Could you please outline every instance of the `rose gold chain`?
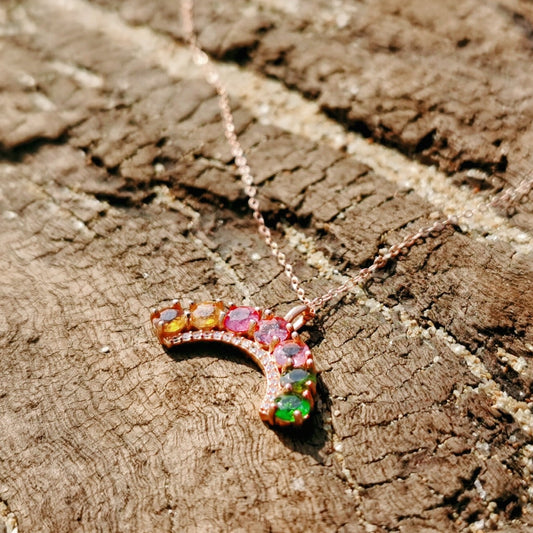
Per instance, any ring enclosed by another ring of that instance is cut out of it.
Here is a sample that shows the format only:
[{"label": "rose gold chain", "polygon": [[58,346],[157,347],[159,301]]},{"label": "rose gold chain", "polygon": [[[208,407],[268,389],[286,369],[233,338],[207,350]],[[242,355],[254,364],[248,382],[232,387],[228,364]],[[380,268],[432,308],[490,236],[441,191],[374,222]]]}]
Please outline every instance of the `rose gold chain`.
[{"label": "rose gold chain", "polygon": [[198,45],[194,30],[192,10],[192,0],[182,0],[182,18],[185,37],[192,51],[193,61],[204,70],[206,81],[214,88],[218,95],[221,114],[224,124],[224,132],[244,187],[244,191],[248,198],[248,204],[258,225],[258,231],[271,250],[272,254],[283,268],[292,288],[303,303],[310,306],[311,302],[306,296],[300,280],[293,272],[293,266],[288,262],[285,254],[280,250],[278,245],[273,239],[271,231],[266,224],[256,197],[257,192],[248,162],[241,145],[236,135],[234,121],[229,102],[228,93],[217,71],[209,60],[208,56]]},{"label": "rose gold chain", "polygon": [[460,218],[471,218],[474,214],[484,212],[490,207],[504,208],[520,201],[533,188],[533,178],[524,179],[515,187],[510,187],[488,202],[480,202],[477,207],[454,216],[446,217],[409,235],[400,242],[379,253],[370,266],[362,269],[355,275],[339,286],[311,300],[306,295],[299,278],[294,274],[292,266],[273,238],[271,231],[266,224],[257,199],[257,192],[248,162],[236,133],[227,90],[208,56],[199,46],[195,33],[193,17],[193,0],[181,0],[182,22],[186,40],[191,50],[194,63],[203,69],[206,80],[216,91],[224,129],[224,133],[231,150],[245,193],[248,197],[248,203],[258,227],[258,231],[288,278],[291,286],[300,300],[310,310],[310,315],[314,315],[318,309],[331,300],[366,282],[376,271],[384,267],[388,262],[415,245],[417,241],[441,233],[445,228],[454,226]]}]

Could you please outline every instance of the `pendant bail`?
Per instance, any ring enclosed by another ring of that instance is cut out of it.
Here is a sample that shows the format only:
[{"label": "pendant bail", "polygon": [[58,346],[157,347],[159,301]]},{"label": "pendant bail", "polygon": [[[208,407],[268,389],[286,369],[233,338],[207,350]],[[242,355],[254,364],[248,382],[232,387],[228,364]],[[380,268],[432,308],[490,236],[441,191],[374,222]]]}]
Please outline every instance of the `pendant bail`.
[{"label": "pendant bail", "polygon": [[310,320],[315,317],[315,312],[311,309],[305,304],[301,304],[294,307],[285,315],[284,320],[292,324],[294,330],[296,331],[306,324]]}]

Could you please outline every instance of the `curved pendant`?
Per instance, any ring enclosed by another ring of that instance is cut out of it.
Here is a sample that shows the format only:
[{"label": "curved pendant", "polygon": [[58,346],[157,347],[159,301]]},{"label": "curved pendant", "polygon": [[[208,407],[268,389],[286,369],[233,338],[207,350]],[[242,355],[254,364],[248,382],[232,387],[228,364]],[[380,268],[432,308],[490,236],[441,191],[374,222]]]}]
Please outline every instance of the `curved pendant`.
[{"label": "curved pendant", "polygon": [[310,350],[301,340],[296,330],[308,318],[305,306],[299,306],[288,313],[285,318],[275,316],[271,311],[245,306],[225,306],[222,302],[212,301],[191,304],[189,309],[184,310],[178,301],[173,301],[171,306],[157,310],[153,310],[150,318],[155,333],[162,344],[168,348],[191,342],[206,341],[222,342],[237,347],[250,357],[261,369],[267,380],[266,392],[259,410],[260,418],[271,425],[286,426],[298,426],[308,419],[313,408],[316,392],[316,374]]}]

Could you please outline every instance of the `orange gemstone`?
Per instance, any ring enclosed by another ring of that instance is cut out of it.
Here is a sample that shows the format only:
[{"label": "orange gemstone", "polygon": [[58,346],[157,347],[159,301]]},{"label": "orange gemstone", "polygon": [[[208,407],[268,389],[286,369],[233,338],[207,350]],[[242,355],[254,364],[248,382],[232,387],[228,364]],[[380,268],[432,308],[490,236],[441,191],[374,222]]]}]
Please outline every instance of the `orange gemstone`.
[{"label": "orange gemstone", "polygon": [[190,308],[190,322],[193,327],[203,330],[209,330],[218,326],[224,310],[224,306],[222,302],[203,302],[196,304],[192,304]]},{"label": "orange gemstone", "polygon": [[161,341],[165,338],[171,337],[179,333],[187,327],[188,323],[188,317],[184,312],[180,304],[176,303],[171,307],[162,309],[154,312],[151,316],[152,324],[159,339]]}]

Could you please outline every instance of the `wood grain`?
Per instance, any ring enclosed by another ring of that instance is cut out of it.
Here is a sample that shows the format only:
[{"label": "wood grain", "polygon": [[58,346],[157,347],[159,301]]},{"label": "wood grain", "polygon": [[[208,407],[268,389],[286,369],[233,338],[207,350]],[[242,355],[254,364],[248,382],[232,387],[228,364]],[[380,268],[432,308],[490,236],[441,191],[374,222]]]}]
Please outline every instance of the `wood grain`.
[{"label": "wood grain", "polygon": [[[492,232],[464,224],[418,244],[366,286],[326,308],[304,333],[320,369],[318,413],[301,433],[274,432],[259,421],[256,410],[264,382],[257,369],[229,348],[197,347],[165,353],[149,332],[148,308],[176,297],[186,300],[219,298],[287,311],[295,302],[293,293],[254,228],[222,132],[213,92],[184,58],[177,2],[27,0],[0,5],[2,116],[0,120],[0,270],[3,274],[0,303],[0,532],[57,531],[325,532],[530,531],[532,450],[533,250],[531,202],[527,200],[508,212],[493,212],[503,222]],[[437,167],[428,192],[402,186],[329,141],[301,135],[262,119],[262,111],[233,98],[237,129],[257,179],[266,216],[311,296],[319,295],[369,263],[378,251],[435,218],[431,187],[446,187],[476,199],[519,181],[530,167],[533,108],[532,11],[526,0],[443,2],[403,1],[334,3],[312,0],[297,5],[261,0],[220,3],[198,0],[197,17],[202,45],[217,59],[242,66],[243,92],[259,91],[268,101],[267,78],[275,78],[285,102],[305,97],[316,103],[318,121],[333,118],[345,131],[362,133],[378,150],[404,154],[398,173],[418,173],[416,162]],[[283,110],[292,122],[309,120],[295,104]]]}]

